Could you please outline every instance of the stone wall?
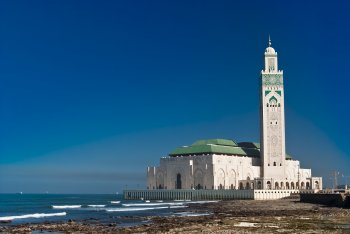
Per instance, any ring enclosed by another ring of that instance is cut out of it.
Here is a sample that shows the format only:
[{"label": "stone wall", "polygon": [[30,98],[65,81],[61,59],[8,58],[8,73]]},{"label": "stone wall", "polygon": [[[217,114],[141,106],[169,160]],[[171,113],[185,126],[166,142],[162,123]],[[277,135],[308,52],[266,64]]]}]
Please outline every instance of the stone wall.
[{"label": "stone wall", "polygon": [[300,196],[300,201],[302,202],[318,204],[323,204],[328,206],[343,207],[348,206],[349,204],[349,197],[344,194],[340,193],[328,193],[330,194],[324,193],[301,193]]}]

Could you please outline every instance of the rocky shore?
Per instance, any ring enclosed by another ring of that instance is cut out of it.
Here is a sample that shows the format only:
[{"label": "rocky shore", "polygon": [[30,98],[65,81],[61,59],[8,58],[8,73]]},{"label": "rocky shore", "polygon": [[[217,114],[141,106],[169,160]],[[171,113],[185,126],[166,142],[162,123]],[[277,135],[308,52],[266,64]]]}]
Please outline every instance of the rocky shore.
[{"label": "rocky shore", "polygon": [[103,224],[98,222],[93,222],[83,221],[79,222],[71,221],[64,223],[27,224],[12,226],[0,226],[0,232],[11,233],[30,233],[33,231],[39,232],[78,233],[350,233],[350,209],[344,209],[306,203],[302,203],[297,199],[281,199],[283,200],[265,201],[244,200],[226,201],[222,201],[217,203],[197,204],[191,204],[190,211],[201,213],[210,211],[211,215],[189,217],[146,217],[150,222],[138,226],[128,227],[120,227],[118,223]]}]

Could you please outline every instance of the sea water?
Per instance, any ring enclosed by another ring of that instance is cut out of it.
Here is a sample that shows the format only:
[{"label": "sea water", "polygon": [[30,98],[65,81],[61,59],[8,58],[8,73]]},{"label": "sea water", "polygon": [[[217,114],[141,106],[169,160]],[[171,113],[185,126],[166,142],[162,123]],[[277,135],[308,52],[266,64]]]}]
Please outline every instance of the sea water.
[{"label": "sea water", "polygon": [[70,220],[79,221],[107,223],[117,223],[121,226],[128,226],[137,225],[147,221],[144,217],[151,216],[188,216],[209,215],[210,212],[197,213],[193,212],[188,208],[189,204],[199,202],[185,201],[153,201],[152,202],[123,200],[122,195],[103,195],[99,194],[97,195],[85,194],[81,195],[75,194],[0,194],[0,223],[6,221],[12,221],[8,224],[0,224],[1,225],[13,225],[27,223],[62,222]]}]

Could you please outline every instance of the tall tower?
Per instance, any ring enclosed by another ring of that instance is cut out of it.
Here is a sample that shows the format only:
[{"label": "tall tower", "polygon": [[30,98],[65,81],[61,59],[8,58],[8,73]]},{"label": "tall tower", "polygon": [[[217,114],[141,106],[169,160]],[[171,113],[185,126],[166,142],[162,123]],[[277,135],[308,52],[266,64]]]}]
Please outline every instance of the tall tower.
[{"label": "tall tower", "polygon": [[284,71],[278,70],[278,62],[277,53],[271,46],[271,41],[269,36],[269,44],[265,51],[264,56],[265,68],[261,72],[261,94],[260,92],[261,105],[260,109],[261,115],[261,160],[262,176],[264,179],[263,188],[271,187],[274,188],[274,180],[286,179],[285,172],[285,159],[286,155],[285,144],[285,124],[284,101],[283,72]]}]

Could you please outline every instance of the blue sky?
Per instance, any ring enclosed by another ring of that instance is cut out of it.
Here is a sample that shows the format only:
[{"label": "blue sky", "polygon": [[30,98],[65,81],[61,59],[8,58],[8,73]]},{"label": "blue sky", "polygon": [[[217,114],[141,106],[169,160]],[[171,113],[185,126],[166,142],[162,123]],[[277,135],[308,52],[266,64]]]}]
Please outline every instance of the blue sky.
[{"label": "blue sky", "polygon": [[286,111],[287,151],[306,168],[312,168],[315,176],[323,176],[325,185],[330,185],[330,171],[337,170],[346,175],[350,175],[350,150],[348,146],[350,129],[349,80],[350,28],[350,4],[344,1],[309,3],[301,1],[286,2],[276,1],[107,1],[0,1],[0,192],[108,193],[145,186],[145,168],[149,165],[157,165],[160,158],[176,147],[204,138],[227,138],[239,141],[259,141],[259,73],[263,66],[263,56],[269,33],[279,56],[279,67],[284,70]]}]

